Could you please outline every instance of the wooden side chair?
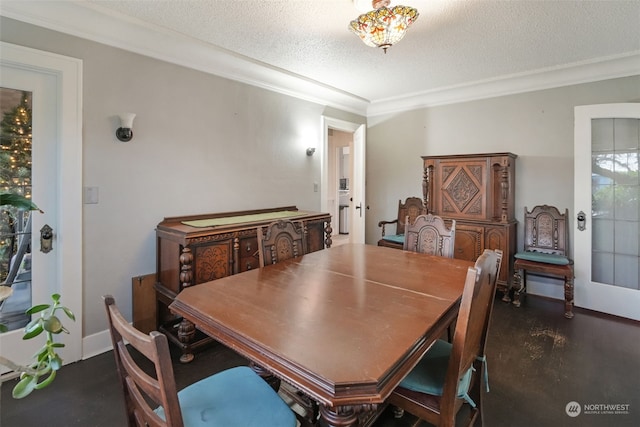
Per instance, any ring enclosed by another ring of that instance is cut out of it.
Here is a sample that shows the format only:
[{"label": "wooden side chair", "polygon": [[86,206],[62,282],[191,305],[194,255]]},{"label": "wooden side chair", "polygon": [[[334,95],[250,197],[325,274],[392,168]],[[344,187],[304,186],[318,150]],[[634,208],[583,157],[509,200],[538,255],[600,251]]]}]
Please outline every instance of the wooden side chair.
[{"label": "wooden side chair", "polygon": [[[568,255],[568,229],[567,225],[568,209],[562,214],[556,207],[547,205],[540,205],[534,207],[530,213],[525,206],[524,213],[524,251],[515,254],[514,270],[515,270],[512,286],[514,290],[513,304],[519,308],[521,304],[521,295],[526,293],[526,276],[528,272],[543,276],[558,277],[564,279],[565,317],[569,319],[573,317],[574,292],[574,274],[573,261]],[[510,302],[509,292],[503,298],[505,302]]]},{"label": "wooden side chair", "polygon": [[[381,229],[381,238],[378,242],[378,246],[385,246],[399,249],[403,248],[404,240],[405,221],[409,218],[409,222],[413,222],[417,216],[427,213],[421,198],[417,197],[408,197],[403,204],[401,199],[398,202],[398,215],[396,219],[388,221],[381,221],[377,224]],[[386,226],[396,224],[395,230],[396,234],[388,234]]]},{"label": "wooden side chair", "polygon": [[396,416],[401,416],[405,410],[425,421],[439,427],[452,427],[456,425],[456,415],[465,403],[471,405],[470,416],[463,425],[473,425],[478,416],[482,420],[481,381],[482,377],[488,392],[488,381],[485,352],[486,339],[495,296],[497,278],[502,260],[502,251],[485,249],[483,253],[477,260],[474,267],[470,267],[467,274],[454,336],[452,343],[442,340],[437,340],[415,367],[392,393],[387,402],[397,407]]},{"label": "wooden side chair", "polygon": [[[295,427],[297,422],[295,415],[273,389],[258,375],[248,367],[244,366],[229,369],[200,380],[177,393],[167,337],[156,330],[147,335],[134,328],[120,313],[112,296],[106,295],[104,300],[108,318],[116,365],[124,395],[128,426],[171,427],[201,427],[208,426],[245,427],[252,426]],[[131,356],[127,343],[153,363],[155,369],[150,376]]]},{"label": "wooden side chair", "polygon": [[418,215],[412,223],[408,216],[405,222],[404,241],[403,248],[404,250],[441,256],[449,258],[453,258],[454,254],[455,230],[456,223],[453,219],[451,228],[447,228],[445,222],[441,217],[428,214],[428,215]]},{"label": "wooden side chair", "polygon": [[275,264],[284,260],[297,257],[307,253],[307,237],[302,223],[285,220],[279,220],[271,223],[262,229],[258,229],[258,242],[260,267],[267,265]]}]

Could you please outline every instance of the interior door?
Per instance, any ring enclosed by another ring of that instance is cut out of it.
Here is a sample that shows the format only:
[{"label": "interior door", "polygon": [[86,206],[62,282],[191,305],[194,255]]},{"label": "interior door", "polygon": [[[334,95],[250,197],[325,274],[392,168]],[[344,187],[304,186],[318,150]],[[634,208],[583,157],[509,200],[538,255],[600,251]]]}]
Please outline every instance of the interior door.
[{"label": "interior door", "polygon": [[[25,264],[24,270],[29,269],[28,288],[21,296],[28,306],[51,302],[51,293],[61,293],[62,303],[73,311],[77,321],[61,318],[70,335],[63,336],[64,348],[59,350],[65,364],[81,359],[82,351],[82,317],[81,196],[81,108],[80,97],[81,61],[8,44],[1,43],[2,53],[0,60],[0,87],[31,94],[32,100],[32,164],[31,169],[32,199],[45,213],[32,213],[30,253],[30,266]],[[19,364],[29,361],[36,350],[44,344],[41,337],[22,341],[23,329],[19,328],[0,335],[0,352],[5,357]],[[40,231],[46,225],[51,227],[53,235],[51,252],[41,251]],[[0,366],[2,375],[8,370]]]},{"label": "interior door", "polygon": [[365,243],[365,223],[367,207],[366,202],[366,152],[365,125],[360,125],[353,135],[353,179],[352,202],[350,206],[351,221],[350,222],[350,243]]},{"label": "interior door", "polygon": [[577,216],[574,220],[575,298],[576,306],[633,319],[640,320],[640,290],[639,286],[640,270],[640,180],[638,172],[640,153],[640,103],[626,103],[583,106],[575,107],[575,127],[574,210]]}]

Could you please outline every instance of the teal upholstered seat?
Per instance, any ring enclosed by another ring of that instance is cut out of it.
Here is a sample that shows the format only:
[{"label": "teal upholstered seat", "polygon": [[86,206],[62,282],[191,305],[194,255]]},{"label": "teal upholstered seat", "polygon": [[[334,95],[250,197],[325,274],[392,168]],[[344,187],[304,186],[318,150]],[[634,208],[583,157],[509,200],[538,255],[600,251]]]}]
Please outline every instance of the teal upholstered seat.
[{"label": "teal upholstered seat", "polygon": [[[190,385],[178,393],[178,398],[185,426],[192,427],[216,426],[235,427],[263,427],[292,426],[296,424],[295,416],[284,402],[271,388],[267,383],[248,367],[242,366],[223,371]],[[160,407],[155,410],[160,417],[164,419],[164,409]]]},{"label": "teal upholstered seat", "polygon": [[[118,376],[124,396],[128,427],[137,427],[141,425],[161,427],[293,427],[297,425],[296,416],[275,391],[253,370],[245,366],[232,368],[212,375],[188,386],[177,393],[171,357],[166,336],[156,331],[145,334],[133,327],[121,314],[112,296],[104,297]],[[143,369],[129,352],[131,347],[146,358],[154,369]]]},{"label": "teal upholstered seat", "polygon": [[503,301],[511,302],[510,292],[513,288],[513,304],[518,308],[521,304],[521,296],[526,294],[527,277],[529,273],[547,277],[560,278],[564,281],[565,318],[573,318],[574,290],[574,277],[573,260],[569,257],[568,249],[569,233],[567,224],[568,208],[562,214],[556,207],[548,205],[537,205],[529,212],[526,206],[524,210],[524,250],[514,255],[514,275],[507,291],[504,295]]},{"label": "teal upholstered seat", "polygon": [[390,242],[397,243],[403,246],[405,238],[404,234],[396,234],[394,235],[386,235],[382,237],[382,239]]},{"label": "teal upholstered seat", "polygon": [[544,253],[531,251],[525,252],[519,252],[515,254],[515,259],[521,259],[536,262],[558,265],[568,265],[571,261],[565,256],[561,255]]},{"label": "teal upholstered seat", "polygon": [[[417,216],[426,213],[422,199],[418,197],[408,197],[404,203],[400,199],[398,202],[398,213],[397,218],[389,221],[384,220],[379,222],[378,225],[381,229],[381,238],[378,242],[378,246],[387,246],[391,247],[402,248],[404,244],[405,219],[409,216],[409,221],[413,222]],[[387,234],[388,228],[391,224],[395,224],[395,234]]]},{"label": "teal upholstered seat", "polygon": [[[422,420],[437,426],[446,426],[463,425],[456,420],[459,410],[466,402],[471,406],[465,426],[473,426],[476,419],[481,418],[482,396],[480,385],[483,376],[488,390],[486,359],[484,355],[485,344],[493,306],[497,278],[502,259],[502,251],[485,249],[483,253],[477,260],[474,267],[468,269],[456,324],[453,343],[437,339],[430,348],[390,395],[386,402],[396,407],[395,414],[400,418],[405,410]],[[480,368],[478,362],[484,363],[484,370],[476,372],[474,366]],[[472,378],[478,375],[477,380]]]},{"label": "teal upholstered seat", "polygon": [[[448,365],[453,345],[443,340],[437,340],[417,365],[400,384],[401,387],[418,392],[436,396],[442,396]],[[457,397],[462,398],[469,403],[472,407],[476,406],[472,399],[468,395],[473,369],[471,366],[460,379],[458,384]]]}]

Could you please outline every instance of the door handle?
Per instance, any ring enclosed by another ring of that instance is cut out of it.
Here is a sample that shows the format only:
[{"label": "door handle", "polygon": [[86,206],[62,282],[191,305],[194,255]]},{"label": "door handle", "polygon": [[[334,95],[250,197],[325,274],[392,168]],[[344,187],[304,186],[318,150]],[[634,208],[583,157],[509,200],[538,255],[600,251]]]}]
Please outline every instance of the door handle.
[{"label": "door handle", "polygon": [[52,250],[53,234],[53,230],[47,223],[41,228],[40,233],[41,233],[40,238],[41,252],[46,253],[50,252]]},{"label": "door handle", "polygon": [[579,231],[584,231],[586,228],[586,214],[582,211],[580,211],[577,215],[577,227]]},{"label": "door handle", "polygon": [[[360,212],[360,217],[362,217],[362,205],[360,202],[356,207],[355,205],[355,209],[358,209]],[[371,208],[367,205],[366,208],[368,210]]]}]

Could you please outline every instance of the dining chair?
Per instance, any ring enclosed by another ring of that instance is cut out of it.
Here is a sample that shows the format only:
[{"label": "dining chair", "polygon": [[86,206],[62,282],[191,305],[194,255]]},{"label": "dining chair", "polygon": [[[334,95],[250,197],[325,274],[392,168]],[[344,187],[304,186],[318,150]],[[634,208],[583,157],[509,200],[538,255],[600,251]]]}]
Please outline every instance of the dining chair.
[{"label": "dining chair", "polygon": [[403,249],[410,251],[452,258],[454,254],[455,232],[456,221],[452,220],[451,228],[448,229],[444,221],[441,217],[429,214],[417,216],[413,222],[409,221],[408,216],[405,222],[404,241]]},{"label": "dining chair", "polygon": [[[405,235],[404,234],[406,221],[413,222],[418,215],[426,214],[424,203],[420,197],[408,197],[403,204],[402,200],[398,200],[398,214],[396,219],[379,221],[378,227],[381,227],[381,238],[378,242],[378,246],[385,246],[399,249],[403,247]],[[387,226],[393,225],[395,223],[395,230],[396,234],[388,234]]]},{"label": "dining chair", "polygon": [[547,205],[537,205],[529,212],[526,206],[524,210],[524,251],[515,253],[514,271],[515,269],[512,285],[505,294],[503,301],[510,302],[509,291],[513,287],[513,304],[519,308],[521,304],[521,295],[526,293],[526,280],[527,272],[562,279],[564,283],[565,311],[564,316],[569,319],[573,317],[574,285],[574,275],[573,260],[569,258],[568,249],[569,238],[567,224],[568,208],[562,215],[556,207]]},{"label": "dining chair", "polygon": [[260,267],[267,265],[275,264],[284,260],[297,257],[307,253],[307,237],[302,222],[295,222],[288,220],[278,220],[258,229],[258,243]]},{"label": "dining chair", "polygon": [[[197,427],[214,426],[237,427],[294,427],[297,423],[295,415],[275,391],[258,375],[248,367],[242,366],[224,370],[192,384],[177,393],[168,343],[166,336],[156,331],[145,334],[135,328],[123,317],[110,294],[103,297],[106,308],[116,365],[124,395],[128,426],[171,427]],[[129,346],[148,359],[155,368],[152,373],[137,361],[142,359],[130,351]]]},{"label": "dining chair", "polygon": [[469,419],[463,425],[473,425],[477,417],[482,417],[481,384],[483,378],[488,392],[488,374],[485,353],[486,338],[495,297],[496,283],[502,259],[502,251],[485,249],[472,268],[468,269],[452,344],[443,340],[437,340],[418,363],[394,390],[386,402],[397,407],[396,416],[401,417],[404,410],[438,427],[452,427],[456,425],[456,415],[466,402],[470,407]]}]

